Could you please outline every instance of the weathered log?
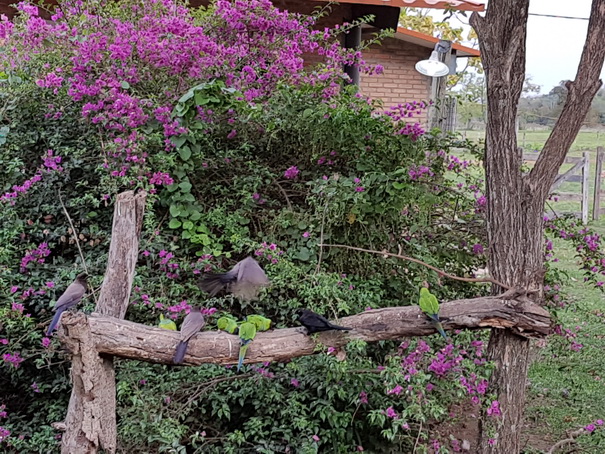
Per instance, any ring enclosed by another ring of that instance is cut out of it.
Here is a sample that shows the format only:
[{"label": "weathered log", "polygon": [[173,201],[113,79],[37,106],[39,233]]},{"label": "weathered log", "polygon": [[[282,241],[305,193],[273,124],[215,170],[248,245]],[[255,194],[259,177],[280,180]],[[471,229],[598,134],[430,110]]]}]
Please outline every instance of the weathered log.
[{"label": "weathered log", "polygon": [[[62,438],[62,454],[94,454],[101,449],[110,454],[116,452],[117,438],[115,384],[115,375],[112,357],[100,357],[88,324],[82,323],[73,325],[63,324],[60,339],[73,354],[71,375],[73,387],[65,422],[66,430]],[[96,310],[117,320],[124,318],[129,301],[138,253],[138,240],[142,226],[146,196],[144,192],[135,195],[131,190],[118,195],[114,209],[112,236],[107,267]]]},{"label": "weathered log", "polygon": [[[326,346],[341,347],[351,340],[357,339],[371,342],[434,334],[436,330],[417,306],[369,310],[360,314],[339,319],[338,324],[353,328],[349,333],[333,331],[320,334],[317,341],[306,335],[303,328],[278,329],[258,334],[250,346],[244,363],[277,362],[317,353],[317,342]],[[88,317],[81,313],[64,314],[62,322],[69,332],[71,327],[88,323],[95,348],[99,353],[156,363],[170,364],[179,338],[179,333],[93,313]],[[527,300],[521,301],[504,299],[497,297],[478,298],[452,301],[441,305],[440,312],[445,330],[466,329],[509,328],[524,337],[542,337],[551,331],[551,319],[547,310]],[[199,333],[190,340],[184,364],[197,365],[206,363],[221,364],[234,364],[238,360],[239,340],[237,336],[214,330]]]}]

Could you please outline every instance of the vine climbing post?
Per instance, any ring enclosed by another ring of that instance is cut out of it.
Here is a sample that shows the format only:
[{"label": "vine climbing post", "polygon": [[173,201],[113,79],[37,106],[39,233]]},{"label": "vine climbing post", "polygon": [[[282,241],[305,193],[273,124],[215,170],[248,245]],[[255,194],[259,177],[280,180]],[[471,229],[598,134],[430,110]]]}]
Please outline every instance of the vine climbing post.
[{"label": "vine climbing post", "polygon": [[[72,325],[65,322],[61,339],[72,353],[72,364],[71,375],[73,387],[65,422],[66,428],[62,441],[62,454],[94,454],[101,450],[108,453],[115,453],[117,448],[116,397],[115,375],[112,356],[102,356],[97,352],[88,323]],[[132,190],[118,194],[115,205],[110,248],[107,268],[96,309],[99,313],[119,319],[124,319],[130,297],[137,259],[139,238],[141,230],[146,199],[146,192],[135,194]]]}]

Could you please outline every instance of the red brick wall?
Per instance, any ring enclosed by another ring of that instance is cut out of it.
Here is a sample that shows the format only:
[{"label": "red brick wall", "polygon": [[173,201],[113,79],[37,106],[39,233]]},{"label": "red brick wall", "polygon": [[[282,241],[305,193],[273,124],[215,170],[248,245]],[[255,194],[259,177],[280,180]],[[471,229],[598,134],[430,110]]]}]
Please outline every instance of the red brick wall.
[{"label": "red brick wall", "polygon": [[430,94],[430,78],[417,72],[414,67],[419,60],[426,59],[430,56],[431,49],[409,43],[393,38],[387,38],[379,45],[375,45],[364,52],[364,59],[371,64],[380,64],[385,68],[382,75],[373,75],[361,74],[360,88],[362,93],[374,99],[382,99],[386,108],[392,105],[413,101],[428,101]]}]

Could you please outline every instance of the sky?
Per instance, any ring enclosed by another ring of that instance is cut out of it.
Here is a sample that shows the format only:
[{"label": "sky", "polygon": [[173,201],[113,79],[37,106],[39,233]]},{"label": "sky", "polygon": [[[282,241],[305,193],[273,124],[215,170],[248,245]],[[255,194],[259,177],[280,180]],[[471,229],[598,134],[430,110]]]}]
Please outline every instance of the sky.
[{"label": "sky", "polygon": [[[577,67],[583,47],[586,35],[588,20],[580,20],[544,17],[529,15],[527,34],[526,74],[532,76],[532,82],[541,86],[541,93],[547,93],[561,81],[575,78]],[[590,13],[591,0],[530,0],[529,13],[534,13],[588,18]],[[434,18],[443,17],[441,12],[435,11]],[[601,78],[605,80],[605,70],[601,73]],[[454,18],[451,24],[456,26]]]}]

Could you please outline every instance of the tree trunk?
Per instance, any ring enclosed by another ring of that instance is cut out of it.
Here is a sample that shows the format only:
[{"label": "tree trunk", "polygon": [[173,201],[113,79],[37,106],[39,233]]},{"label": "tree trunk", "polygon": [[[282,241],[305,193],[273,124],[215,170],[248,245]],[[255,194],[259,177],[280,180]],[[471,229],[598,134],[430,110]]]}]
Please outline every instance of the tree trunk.
[{"label": "tree trunk", "polygon": [[[525,176],[521,171],[522,155],[518,152],[515,124],[519,99],[522,92],[525,75],[525,45],[529,0],[490,0],[486,16],[472,15],[471,24],[478,34],[487,85],[487,111],[485,168],[486,176],[487,220],[490,274],[497,280],[512,287],[532,290],[536,302],[542,301],[544,273],[543,250],[543,217],[545,201],[559,169],[600,85],[598,78],[605,55],[605,47],[602,38],[605,28],[605,0],[594,0],[586,43],[575,82],[568,83],[569,94],[560,117],[531,173]],[[490,385],[497,395],[502,409],[501,418],[482,418],[479,452],[506,454],[519,453],[530,345],[528,340],[521,338],[509,330],[493,330],[487,356],[497,364]],[[500,288],[493,288],[494,293],[500,292]]]}]

